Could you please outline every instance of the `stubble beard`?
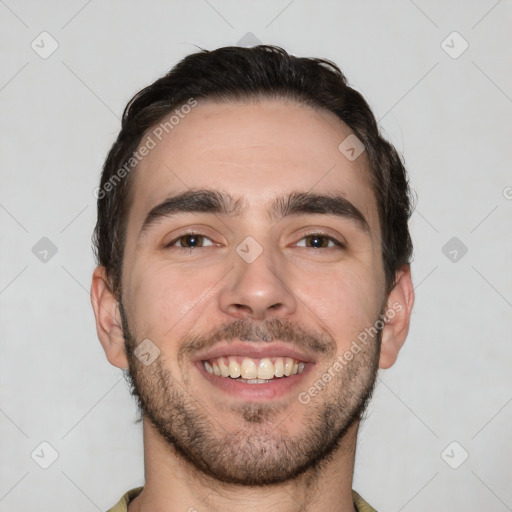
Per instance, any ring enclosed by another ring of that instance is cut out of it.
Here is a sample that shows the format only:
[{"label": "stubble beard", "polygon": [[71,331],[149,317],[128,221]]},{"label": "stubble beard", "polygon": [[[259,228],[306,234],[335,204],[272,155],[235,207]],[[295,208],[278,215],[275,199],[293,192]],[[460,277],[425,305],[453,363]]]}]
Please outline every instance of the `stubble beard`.
[{"label": "stubble beard", "polygon": [[[120,309],[129,368],[125,375],[131,387],[131,394],[136,397],[140,413],[148,418],[156,430],[174,452],[207,476],[224,483],[251,486],[273,485],[294,479],[307,472],[314,472],[331,459],[352,425],[361,419],[373,392],[377,375],[382,331],[338,371],[326,387],[309,403],[301,406],[298,419],[303,421],[303,427],[298,435],[290,435],[284,427],[294,413],[282,418],[282,405],[247,403],[232,406],[215,417],[205,409],[185,386],[184,379],[178,380],[167,367],[163,353],[149,366],[143,365],[134,354],[136,339],[129,327],[125,311],[120,301]],[[240,420],[241,427],[227,430],[222,424],[222,417],[234,412]],[[280,328],[280,320],[273,318],[265,332],[274,332]],[[331,351],[337,347],[332,339]],[[241,323],[242,329],[251,324]]]}]

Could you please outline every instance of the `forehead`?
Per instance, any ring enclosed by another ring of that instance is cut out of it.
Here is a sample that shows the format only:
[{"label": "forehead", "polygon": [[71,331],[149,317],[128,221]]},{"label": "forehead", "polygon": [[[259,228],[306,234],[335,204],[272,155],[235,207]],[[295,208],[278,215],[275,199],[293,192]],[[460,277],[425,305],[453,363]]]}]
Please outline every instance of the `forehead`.
[{"label": "forehead", "polygon": [[155,145],[137,166],[132,185],[132,198],[127,231],[139,230],[147,213],[157,204],[169,197],[197,188],[226,190],[234,197],[240,197],[252,214],[259,210],[264,211],[275,198],[299,191],[320,193],[335,192],[344,196],[362,211],[370,224],[378,222],[374,196],[371,190],[365,153],[352,162],[339,150],[339,146],[352,132],[339,118],[329,111],[316,109],[294,102],[279,100],[261,100],[257,102],[223,103],[202,100],[177,122],[157,138],[153,128],[142,139],[143,144],[149,134]]}]

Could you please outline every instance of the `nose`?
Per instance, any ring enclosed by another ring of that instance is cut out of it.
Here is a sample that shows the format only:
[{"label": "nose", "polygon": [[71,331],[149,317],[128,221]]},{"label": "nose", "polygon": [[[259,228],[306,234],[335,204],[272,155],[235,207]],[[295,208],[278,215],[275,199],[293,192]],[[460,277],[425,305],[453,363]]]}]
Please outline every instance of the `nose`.
[{"label": "nose", "polygon": [[264,249],[260,255],[252,262],[245,261],[239,254],[234,254],[234,265],[233,270],[229,272],[219,296],[221,310],[232,317],[243,319],[263,320],[270,317],[277,316],[286,318],[295,313],[297,306],[297,299],[285,279],[285,262],[278,259],[277,255],[273,255],[271,249]]}]

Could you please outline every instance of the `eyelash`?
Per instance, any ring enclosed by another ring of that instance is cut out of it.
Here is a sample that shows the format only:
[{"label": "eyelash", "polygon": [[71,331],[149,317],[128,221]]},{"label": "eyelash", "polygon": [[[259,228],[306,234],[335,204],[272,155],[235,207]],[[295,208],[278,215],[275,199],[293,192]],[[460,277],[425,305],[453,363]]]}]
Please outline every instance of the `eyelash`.
[{"label": "eyelash", "polygon": [[[303,236],[300,240],[301,241],[309,237],[313,237],[324,238],[331,242],[333,242],[335,246],[339,248],[343,249],[347,246],[335,238],[325,234],[321,233],[310,233]],[[199,233],[192,232],[188,233],[185,233],[176,238],[164,247],[167,248],[172,248],[172,246],[183,238],[190,237],[201,237],[206,238],[212,241],[210,237]],[[174,248],[181,249],[187,251],[192,252],[203,247],[180,247],[178,246]],[[310,247],[305,248],[318,250],[319,249],[332,249],[336,247],[323,247],[318,248]]]}]

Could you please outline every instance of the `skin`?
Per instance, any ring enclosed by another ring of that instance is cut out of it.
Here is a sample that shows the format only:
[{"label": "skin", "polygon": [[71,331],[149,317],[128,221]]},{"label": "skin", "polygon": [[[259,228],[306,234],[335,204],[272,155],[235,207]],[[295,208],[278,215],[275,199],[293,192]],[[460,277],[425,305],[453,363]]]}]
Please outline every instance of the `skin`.
[{"label": "skin", "polygon": [[[259,102],[221,103],[202,101],[141,161],[135,175],[133,203],[129,212],[122,284],[122,304],[125,315],[125,332],[118,299],[112,293],[104,267],[97,267],[93,273],[91,296],[99,338],[110,363],[119,368],[130,368],[158,426],[144,414],[145,488],[129,507],[129,512],[159,512],[195,509],[203,511],[232,510],[341,511],[353,511],[351,492],[358,420],[349,415],[361,412],[362,401],[369,395],[377,367],[388,368],[393,364],[406,337],[414,298],[409,266],[398,271],[395,287],[386,297],[376,201],[369,184],[365,154],[350,162],[337,148],[352,131],[333,114],[290,102],[266,99]],[[243,401],[214,387],[194,365],[195,352],[182,350],[191,340],[200,339],[209,347],[215,345],[221,326],[236,325],[235,334],[254,334],[256,327],[277,335],[276,325],[289,327],[295,346],[303,348],[304,333],[310,334],[325,350],[313,349],[314,364],[294,391],[274,399]],[[186,213],[160,221],[138,239],[145,215],[158,203],[191,187],[222,190],[243,201],[245,212],[239,216],[204,213]],[[274,198],[294,192],[328,193],[338,191],[362,212],[369,225],[369,233],[362,232],[352,220],[324,214],[300,214],[277,221],[269,219],[265,210]],[[187,447],[186,429],[178,427],[180,417],[169,404],[179,404],[206,424],[207,447],[223,446],[229,458],[222,462],[222,451],[211,463],[210,471],[179,453],[166,436],[172,428]],[[298,392],[307,390],[326,373],[363,330],[371,325],[393,304],[395,312],[380,331],[381,345],[375,337],[306,406],[297,399]],[[289,477],[271,485],[261,486],[228,483],[230,478],[243,473],[243,461],[257,465],[263,456],[270,462],[291,459]],[[294,449],[312,442],[320,427],[333,439],[335,430],[341,435],[325,458],[293,478]],[[125,336],[132,344],[150,338],[161,352],[155,363],[145,366],[125,351]],[[191,252],[177,246],[164,247],[188,231],[208,236],[204,246]],[[261,256],[249,264],[235,252],[238,245],[249,235],[262,247]],[[346,247],[312,247],[304,237],[318,232],[345,242]],[[320,418],[329,407],[336,411],[329,429]],[[229,447],[234,446],[246,459],[237,460]],[[258,441],[251,446],[244,442],[249,437]]]}]

